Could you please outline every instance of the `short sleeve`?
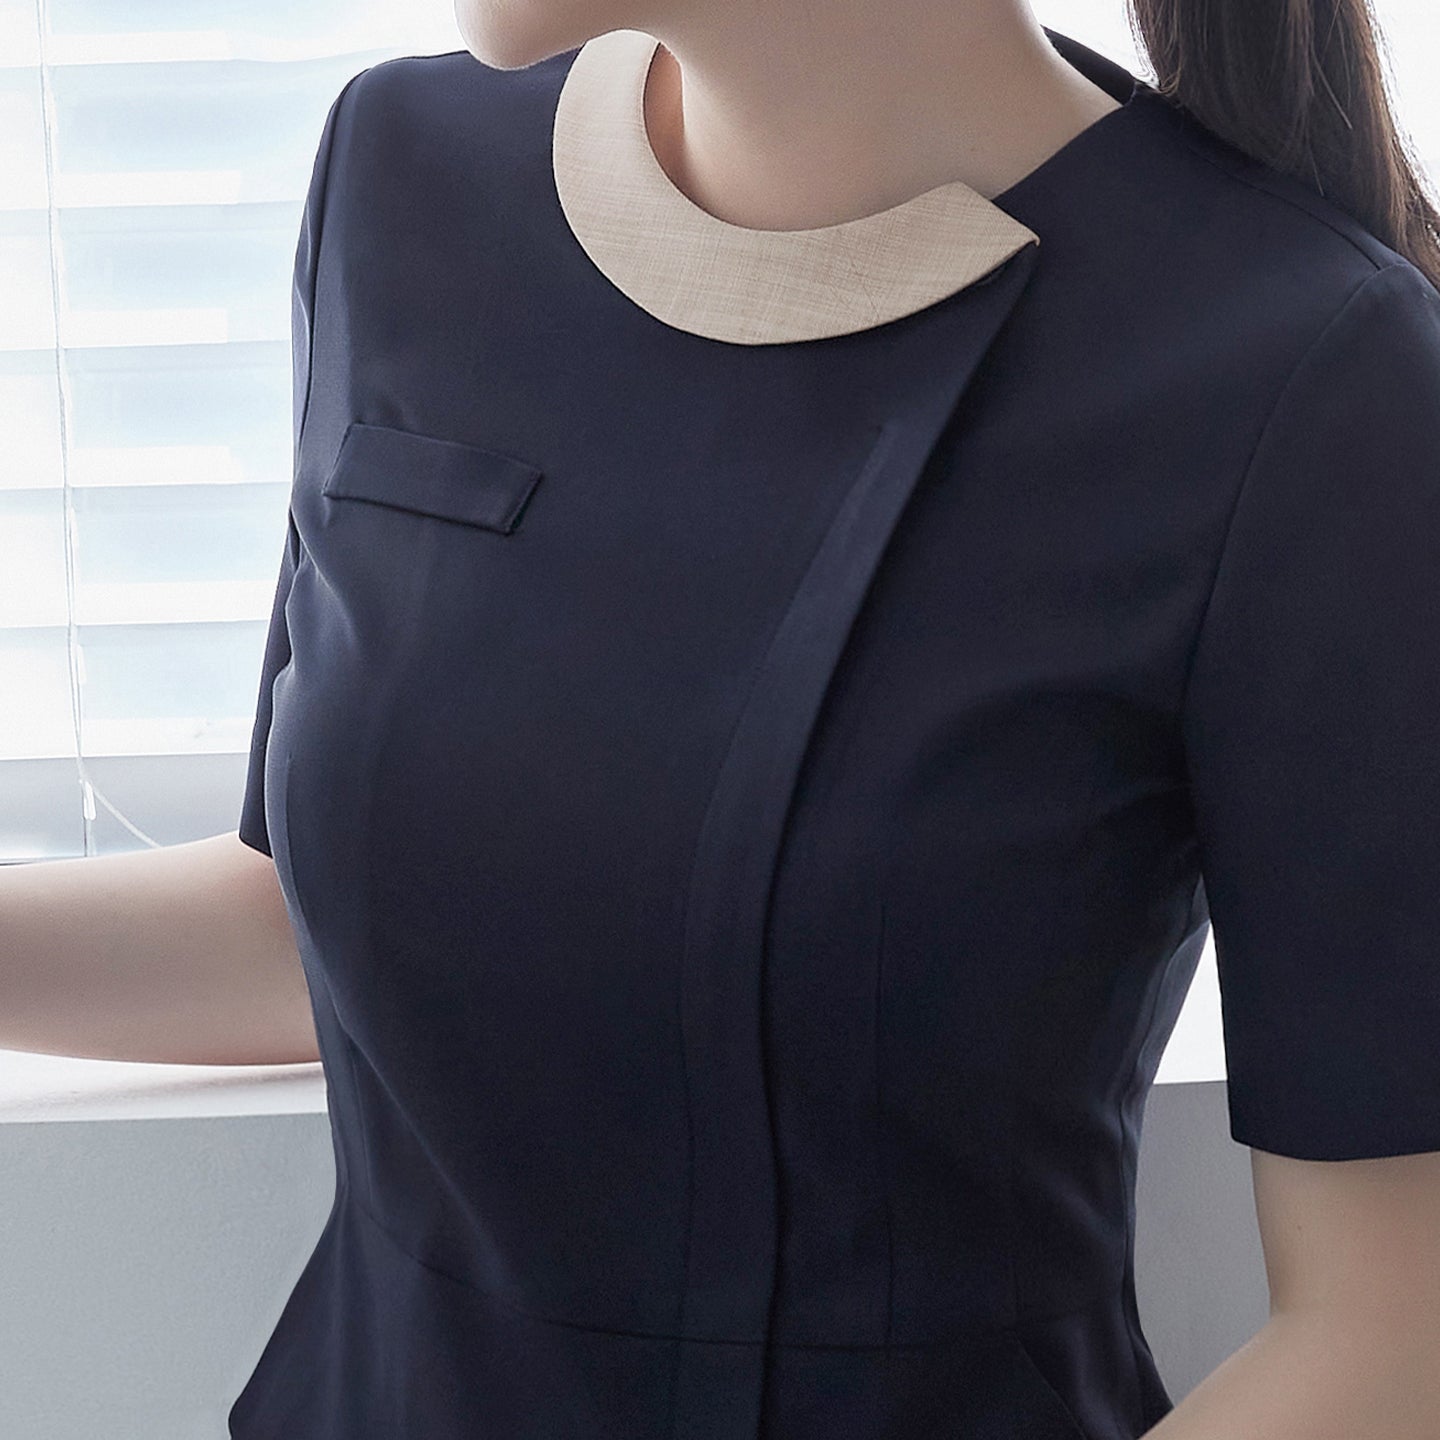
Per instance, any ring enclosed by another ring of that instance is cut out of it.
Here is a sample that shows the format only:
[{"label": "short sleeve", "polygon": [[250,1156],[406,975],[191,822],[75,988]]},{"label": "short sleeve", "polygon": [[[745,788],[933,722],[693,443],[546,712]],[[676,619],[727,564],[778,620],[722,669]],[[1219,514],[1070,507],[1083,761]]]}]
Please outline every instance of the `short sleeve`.
[{"label": "short sleeve", "polygon": [[[349,90],[365,71],[360,72],[344,85],[329,108],[313,164],[294,258],[291,314],[293,472],[298,471],[300,448],[310,391],[315,284],[325,197],[334,139],[342,105]],[[269,856],[271,851],[265,814],[264,775],[272,707],[272,689],[275,678],[290,660],[291,650],[285,608],[299,560],[301,544],[292,509],[287,511],[287,532],[279,566],[266,639],[238,829],[239,839]]]},{"label": "short sleeve", "polygon": [[1218,967],[1232,1138],[1259,1149],[1306,1159],[1353,1159],[1440,1150],[1440,292],[1407,260],[1378,269],[1354,289],[1285,382],[1241,486],[1193,654],[1182,713],[1186,763]]},{"label": "short sleeve", "polygon": [[272,688],[276,677],[290,660],[291,650],[285,608],[294,574],[298,564],[299,540],[292,513],[287,520],[287,537],[282,555],[262,663],[259,693],[251,737],[246,780],[238,827],[239,839],[267,855],[271,855],[264,801],[264,774],[272,708]]}]

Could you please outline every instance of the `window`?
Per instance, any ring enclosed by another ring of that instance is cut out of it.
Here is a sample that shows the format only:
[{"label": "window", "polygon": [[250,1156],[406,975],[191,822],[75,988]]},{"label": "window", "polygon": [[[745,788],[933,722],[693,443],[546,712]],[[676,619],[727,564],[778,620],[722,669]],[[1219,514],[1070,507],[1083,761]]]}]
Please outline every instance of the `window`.
[{"label": "window", "polygon": [[387,56],[463,49],[449,0],[0,0],[0,698],[0,861],[52,858],[172,843],[234,828],[290,483],[290,283],[300,212],[326,109],[348,77]]}]

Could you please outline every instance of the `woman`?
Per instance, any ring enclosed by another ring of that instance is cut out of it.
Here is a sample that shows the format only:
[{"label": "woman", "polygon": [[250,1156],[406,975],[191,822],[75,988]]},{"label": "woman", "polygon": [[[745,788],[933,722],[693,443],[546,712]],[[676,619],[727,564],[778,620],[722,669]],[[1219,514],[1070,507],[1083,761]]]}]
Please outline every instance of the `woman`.
[{"label": "woman", "polygon": [[[1440,260],[1432,210],[1396,141],[1363,0],[1133,0],[1158,86],[1036,22],[1022,0],[554,6],[460,0],[465,52],[379,63],[345,86],[324,126],[295,263],[295,477],[238,838],[272,861],[299,952],[329,1088],[338,1185],[327,1224],[229,1421],[235,1440],[1135,1440],[1407,1440],[1439,1433],[1440,783],[1434,718],[1440,705]],[[1252,1148],[1274,1313],[1262,1332],[1177,1406],[1163,1388],[1135,1311],[1134,1177],[1145,1099],[1213,918],[1222,987],[1232,1136]]]}]

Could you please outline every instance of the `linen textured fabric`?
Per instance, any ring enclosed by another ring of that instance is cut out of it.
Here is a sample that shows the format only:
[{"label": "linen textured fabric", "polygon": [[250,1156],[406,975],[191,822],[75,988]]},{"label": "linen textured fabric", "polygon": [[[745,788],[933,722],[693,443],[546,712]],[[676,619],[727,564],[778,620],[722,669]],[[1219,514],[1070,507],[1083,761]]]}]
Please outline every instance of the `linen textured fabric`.
[{"label": "linen textured fabric", "polygon": [[692,333],[739,343],[771,343],[849,333],[912,313],[982,278],[1038,236],[963,182],[944,185],[872,215],[819,229],[771,231],[736,226],[710,215],[670,182],[656,159],[647,135],[643,95],[657,41],[640,30],[616,30],[587,41],[568,68],[556,106],[552,153],[558,199],[574,234],[597,267],[648,313]]},{"label": "linen textured fabric", "polygon": [[1239,153],[1112,60],[1049,30],[1060,55],[1122,103],[991,203],[1036,237],[919,309],[814,339],[783,339],[804,313],[746,303],[736,341],[704,333],[724,312],[625,289],[636,273],[600,269],[565,216],[553,171],[556,109],[575,50],[518,71],[492,71],[466,52],[377,63],[339,94],[323,129],[295,261],[295,474],[238,832],[275,861],[304,965],[327,1081],[337,1183],[330,1216],[228,1421],[241,1440],[1135,1440],[1172,1409],[1135,1310],[1134,1172],[1147,1093],[1213,923],[1235,1140],[1298,1158],[1338,1160],[1440,1149],[1440,765],[1440,296],[1416,268],[1314,192]]}]

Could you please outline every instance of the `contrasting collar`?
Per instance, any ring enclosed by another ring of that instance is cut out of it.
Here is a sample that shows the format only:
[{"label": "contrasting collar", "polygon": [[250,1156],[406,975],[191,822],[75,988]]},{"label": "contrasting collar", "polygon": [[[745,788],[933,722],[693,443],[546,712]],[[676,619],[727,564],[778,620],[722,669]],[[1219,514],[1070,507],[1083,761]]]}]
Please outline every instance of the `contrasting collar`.
[{"label": "contrasting collar", "polygon": [[[816,339],[868,329],[925,308],[985,277],[1039,235],[962,181],[949,182],[877,213],[834,225],[800,230],[757,230],[722,221],[697,205],[670,180],[653,152],[644,120],[644,90],[659,40],[640,29],[618,29],[592,38],[579,47],[560,89],[553,122],[552,165],[559,202],[573,235],[599,270],[628,298],[665,324],[705,337],[746,345]],[[1122,104],[1080,133],[1086,136],[1126,108]]]}]

